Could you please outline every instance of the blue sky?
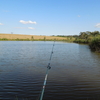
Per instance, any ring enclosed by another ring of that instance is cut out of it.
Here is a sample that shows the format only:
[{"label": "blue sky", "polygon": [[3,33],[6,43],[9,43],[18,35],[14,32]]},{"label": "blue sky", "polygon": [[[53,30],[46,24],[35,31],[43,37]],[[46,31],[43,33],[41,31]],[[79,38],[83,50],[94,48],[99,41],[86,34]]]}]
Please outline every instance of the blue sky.
[{"label": "blue sky", "polygon": [[87,31],[100,31],[100,0],[0,0],[0,33],[9,33],[13,32],[13,34],[24,34],[41,35],[79,35],[80,32]]}]

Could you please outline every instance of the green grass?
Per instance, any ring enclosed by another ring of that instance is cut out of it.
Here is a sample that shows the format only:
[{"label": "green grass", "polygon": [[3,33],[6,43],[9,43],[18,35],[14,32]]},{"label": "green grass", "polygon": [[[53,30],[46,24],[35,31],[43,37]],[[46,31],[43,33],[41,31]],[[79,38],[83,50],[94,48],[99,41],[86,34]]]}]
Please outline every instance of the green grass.
[{"label": "green grass", "polygon": [[0,40],[1,41],[68,41],[65,39],[45,39],[47,38],[41,39],[27,39],[29,38],[25,39],[21,39],[17,38],[18,39],[11,39],[3,38],[1,39]]}]

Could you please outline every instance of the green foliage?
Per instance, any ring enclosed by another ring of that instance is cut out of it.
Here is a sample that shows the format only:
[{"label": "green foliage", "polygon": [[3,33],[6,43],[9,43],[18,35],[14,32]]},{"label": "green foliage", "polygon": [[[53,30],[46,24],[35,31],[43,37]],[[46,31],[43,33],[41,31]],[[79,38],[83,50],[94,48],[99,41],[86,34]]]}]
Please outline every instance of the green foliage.
[{"label": "green foliage", "polygon": [[98,31],[91,32],[87,31],[85,32],[80,32],[80,34],[78,38],[77,36],[75,40],[74,41],[74,42],[79,43],[85,43],[89,44],[89,45],[91,49],[91,50],[100,52],[100,32]]},{"label": "green foliage", "polygon": [[80,43],[87,43],[89,42],[85,39],[75,39],[75,41],[73,42]]},{"label": "green foliage", "polygon": [[96,38],[92,40],[89,44],[89,45],[91,49],[91,50],[95,51],[100,52],[100,38]]},{"label": "green foliage", "polygon": [[34,37],[32,36],[31,35],[31,40],[34,41]]},{"label": "green foliage", "polygon": [[46,37],[44,37],[44,41],[46,41]]},{"label": "green foliage", "polygon": [[5,41],[9,40],[7,38],[3,38],[1,39],[0,40]]}]

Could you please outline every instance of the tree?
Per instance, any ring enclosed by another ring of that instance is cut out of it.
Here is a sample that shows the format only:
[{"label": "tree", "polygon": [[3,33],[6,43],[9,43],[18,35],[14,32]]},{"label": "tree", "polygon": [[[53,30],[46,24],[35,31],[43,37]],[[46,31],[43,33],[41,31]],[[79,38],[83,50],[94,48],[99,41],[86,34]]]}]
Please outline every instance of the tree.
[{"label": "tree", "polygon": [[83,39],[87,39],[88,37],[87,33],[85,32],[80,32],[79,38]]},{"label": "tree", "polygon": [[32,35],[31,38],[32,42],[34,39],[34,37]]},{"label": "tree", "polygon": [[46,39],[46,37],[44,37],[44,42]]},{"label": "tree", "polygon": [[92,32],[92,35],[94,36],[99,35],[99,31],[96,31]]}]

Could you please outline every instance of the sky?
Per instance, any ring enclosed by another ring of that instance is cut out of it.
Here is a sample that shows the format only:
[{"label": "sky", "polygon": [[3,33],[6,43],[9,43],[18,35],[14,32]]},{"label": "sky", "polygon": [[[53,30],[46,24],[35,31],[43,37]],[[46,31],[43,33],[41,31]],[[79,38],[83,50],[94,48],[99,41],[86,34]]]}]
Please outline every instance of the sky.
[{"label": "sky", "polygon": [[26,34],[29,35],[45,35],[49,36],[54,35],[79,35],[80,32],[91,31],[100,31],[100,0],[0,0],[0,33]]}]

